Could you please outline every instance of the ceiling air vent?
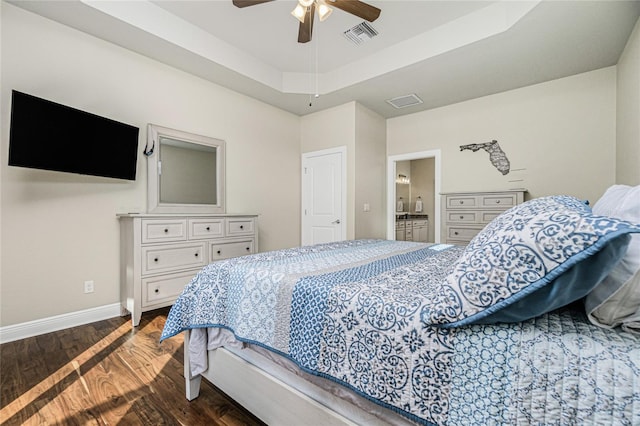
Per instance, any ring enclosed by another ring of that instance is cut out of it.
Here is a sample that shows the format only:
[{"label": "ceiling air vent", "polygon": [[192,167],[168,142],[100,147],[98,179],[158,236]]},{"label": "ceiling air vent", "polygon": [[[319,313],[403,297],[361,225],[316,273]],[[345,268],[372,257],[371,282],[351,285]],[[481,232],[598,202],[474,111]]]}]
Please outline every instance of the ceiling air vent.
[{"label": "ceiling air vent", "polygon": [[415,94],[406,95],[398,97],[391,99],[385,101],[394,107],[394,108],[398,109],[416,105],[424,102]]},{"label": "ceiling air vent", "polygon": [[347,39],[351,40],[354,44],[361,44],[369,40],[378,34],[377,30],[374,29],[370,24],[365,21],[351,28],[343,33]]}]

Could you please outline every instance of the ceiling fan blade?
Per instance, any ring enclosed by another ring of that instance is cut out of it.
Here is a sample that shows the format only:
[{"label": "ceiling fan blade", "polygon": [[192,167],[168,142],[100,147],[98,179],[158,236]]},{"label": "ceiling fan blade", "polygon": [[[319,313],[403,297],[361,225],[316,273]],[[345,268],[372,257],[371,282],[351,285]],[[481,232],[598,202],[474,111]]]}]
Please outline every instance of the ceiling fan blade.
[{"label": "ceiling fan blade", "polygon": [[233,4],[237,7],[242,8],[259,4],[274,1],[272,0],[233,0]]},{"label": "ceiling fan blade", "polygon": [[375,21],[379,16],[382,11],[378,8],[358,0],[328,0],[327,3],[328,5],[333,6],[337,8],[371,22]]},{"label": "ceiling fan blade", "polygon": [[310,41],[312,37],[313,24],[315,16],[315,3],[313,3],[308,7],[306,9],[304,23],[301,22],[299,26],[298,43],[306,43]]}]

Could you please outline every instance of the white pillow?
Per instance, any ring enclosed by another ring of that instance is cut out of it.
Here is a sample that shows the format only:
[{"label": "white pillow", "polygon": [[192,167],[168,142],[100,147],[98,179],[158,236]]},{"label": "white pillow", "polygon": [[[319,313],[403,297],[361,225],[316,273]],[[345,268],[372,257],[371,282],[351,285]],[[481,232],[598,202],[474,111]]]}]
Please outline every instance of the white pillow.
[{"label": "white pillow", "polygon": [[[624,257],[614,268],[610,273],[585,299],[586,312],[591,322],[602,327],[611,328],[621,325],[625,330],[640,333],[640,234],[631,235],[631,241]],[[613,217],[640,224],[640,186],[614,185],[608,189],[602,197],[593,207],[593,214]]]}]

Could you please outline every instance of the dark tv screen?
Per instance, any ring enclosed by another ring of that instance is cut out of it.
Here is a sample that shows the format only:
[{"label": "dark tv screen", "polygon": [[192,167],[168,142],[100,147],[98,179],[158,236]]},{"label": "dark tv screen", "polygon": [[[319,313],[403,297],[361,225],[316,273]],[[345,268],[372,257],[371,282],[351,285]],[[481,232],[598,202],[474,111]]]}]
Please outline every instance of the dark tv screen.
[{"label": "dark tv screen", "polygon": [[13,166],[40,169],[131,180],[135,180],[137,160],[139,128],[14,90],[12,92],[9,155],[8,165]]}]

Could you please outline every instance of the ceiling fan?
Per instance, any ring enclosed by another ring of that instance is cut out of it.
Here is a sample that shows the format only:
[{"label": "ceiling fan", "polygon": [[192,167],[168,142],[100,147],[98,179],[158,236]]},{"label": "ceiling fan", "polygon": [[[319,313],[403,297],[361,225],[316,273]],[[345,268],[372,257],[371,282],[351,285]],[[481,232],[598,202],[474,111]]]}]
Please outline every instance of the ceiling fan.
[{"label": "ceiling fan", "polygon": [[[381,13],[380,9],[358,0],[299,0],[292,14],[300,21],[298,39],[298,43],[308,43],[311,39],[315,12],[317,7],[320,20],[323,21],[332,13],[332,6],[371,22],[375,21]],[[274,0],[233,0],[233,4],[237,7],[242,8],[272,1]]]}]

